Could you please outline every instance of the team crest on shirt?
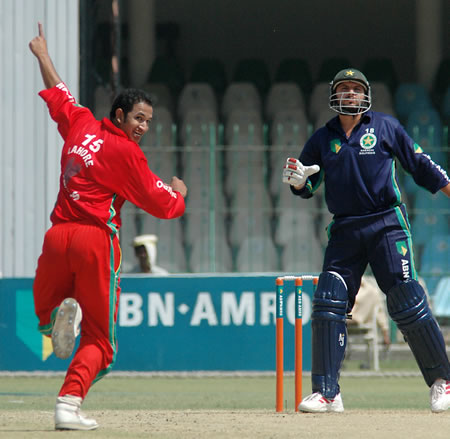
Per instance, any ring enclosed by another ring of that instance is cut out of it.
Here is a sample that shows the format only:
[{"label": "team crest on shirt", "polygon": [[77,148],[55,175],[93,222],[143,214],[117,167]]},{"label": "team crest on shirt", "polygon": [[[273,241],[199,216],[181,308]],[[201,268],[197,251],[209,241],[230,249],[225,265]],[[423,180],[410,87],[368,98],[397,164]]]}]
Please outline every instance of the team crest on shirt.
[{"label": "team crest on shirt", "polygon": [[369,131],[371,132],[366,132],[360,139],[360,145],[362,149],[361,149],[359,153],[360,155],[375,154],[375,152],[374,148],[377,142],[377,138],[375,134],[374,134],[372,130]]}]

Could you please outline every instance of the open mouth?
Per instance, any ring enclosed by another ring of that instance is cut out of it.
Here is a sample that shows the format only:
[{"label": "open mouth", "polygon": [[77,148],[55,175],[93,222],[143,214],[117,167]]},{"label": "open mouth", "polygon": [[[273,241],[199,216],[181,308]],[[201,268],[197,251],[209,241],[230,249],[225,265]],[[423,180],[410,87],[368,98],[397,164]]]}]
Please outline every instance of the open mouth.
[{"label": "open mouth", "polygon": [[134,132],[133,135],[133,136],[137,143],[138,142],[141,140],[143,134],[141,133]]}]

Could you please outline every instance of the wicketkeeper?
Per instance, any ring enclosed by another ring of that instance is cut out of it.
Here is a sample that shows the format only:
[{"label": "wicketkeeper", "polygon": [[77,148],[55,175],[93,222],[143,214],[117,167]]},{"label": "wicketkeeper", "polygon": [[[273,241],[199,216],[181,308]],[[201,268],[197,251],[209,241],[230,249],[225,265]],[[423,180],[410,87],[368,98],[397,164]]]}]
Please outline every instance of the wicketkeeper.
[{"label": "wicketkeeper", "polygon": [[325,182],[325,196],[328,208],[334,216],[327,230],[329,239],[324,258],[323,267],[313,301],[312,326],[312,394],[300,402],[299,409],[305,412],[340,412],[344,410],[338,381],[347,343],[346,316],[352,309],[362,276],[369,264],[380,288],[386,294],[388,312],[406,339],[430,390],[431,408],[432,412],[440,412],[450,408],[450,366],[442,333],[430,310],[424,290],[417,281],[410,228],[405,206],[402,202],[396,174],[395,157],[416,183],[432,193],[439,191],[450,197],[450,181],[446,172],[439,166],[411,139],[397,120],[388,115],[372,111],[370,85],[364,74],[352,67],[337,73],[330,84],[329,107],[339,114],[315,132],[305,145],[298,160],[289,157],[283,170],[283,182],[289,184],[293,193],[304,198],[311,198],[321,183]]}]

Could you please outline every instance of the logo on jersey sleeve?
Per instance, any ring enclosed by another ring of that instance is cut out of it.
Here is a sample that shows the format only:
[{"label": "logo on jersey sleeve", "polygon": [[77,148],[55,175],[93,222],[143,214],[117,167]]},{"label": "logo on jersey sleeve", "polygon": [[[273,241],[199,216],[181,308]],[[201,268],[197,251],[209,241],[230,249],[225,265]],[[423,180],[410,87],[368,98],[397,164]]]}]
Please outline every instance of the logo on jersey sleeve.
[{"label": "logo on jersey sleeve", "polygon": [[416,143],[414,143],[413,148],[414,148],[414,152],[417,154],[422,153],[424,152],[422,148]]},{"label": "logo on jersey sleeve", "polygon": [[341,143],[339,139],[334,139],[330,141],[330,147],[331,151],[337,154],[338,154],[341,149]]},{"label": "logo on jersey sleeve", "polygon": [[69,102],[75,103],[76,102],[75,98],[71,95],[66,85],[62,82],[58,84],[57,83],[56,87],[65,93]]},{"label": "logo on jersey sleeve", "polygon": [[398,253],[404,256],[408,253],[408,248],[405,241],[398,241],[396,244],[397,249]]}]

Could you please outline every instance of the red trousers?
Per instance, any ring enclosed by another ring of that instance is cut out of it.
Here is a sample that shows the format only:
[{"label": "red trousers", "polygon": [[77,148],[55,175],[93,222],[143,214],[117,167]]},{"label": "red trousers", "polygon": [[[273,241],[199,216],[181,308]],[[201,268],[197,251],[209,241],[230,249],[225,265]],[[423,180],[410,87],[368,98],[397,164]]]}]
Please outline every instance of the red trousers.
[{"label": "red trousers", "polygon": [[115,362],[116,354],[116,324],[120,290],[119,285],[119,272],[121,260],[121,253],[117,235],[111,234],[97,226],[72,223],[56,224],[48,230],[44,239],[42,254],[39,258],[33,287],[35,311],[39,319],[39,330],[46,335],[51,335],[52,321],[52,314],[65,298],[72,297],[78,301],[82,310],[81,335],[79,346],[69,367],[59,395],[71,395],[85,398],[91,385],[106,374]]}]

